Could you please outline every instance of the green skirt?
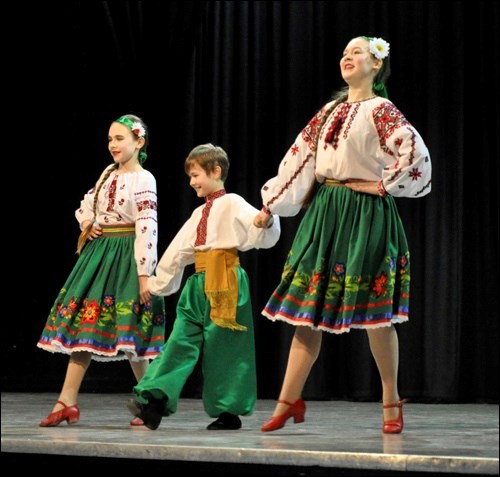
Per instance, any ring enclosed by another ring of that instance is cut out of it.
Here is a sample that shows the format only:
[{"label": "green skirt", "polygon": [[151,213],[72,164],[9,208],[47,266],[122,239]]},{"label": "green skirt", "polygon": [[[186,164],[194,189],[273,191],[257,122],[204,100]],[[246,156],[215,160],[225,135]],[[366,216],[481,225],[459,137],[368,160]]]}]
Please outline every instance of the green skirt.
[{"label": "green skirt", "polygon": [[271,320],[281,320],[294,325],[302,325],[334,333],[349,332],[351,328],[373,328],[408,321],[410,278],[410,256],[405,232],[393,196],[383,197],[356,192],[338,184],[321,186],[304,216],[298,230],[285,264],[280,283],[269,300],[262,313]]},{"label": "green skirt", "polygon": [[93,359],[100,361],[110,361],[127,359],[126,352],[138,360],[151,359],[158,355],[164,343],[165,310],[163,297],[152,297],[151,301],[143,305],[139,305],[139,286],[134,251],[135,236],[133,232],[125,235],[113,232],[110,226],[99,239],[88,242],[81,254],[75,266],[56,299],[37,345],[44,350],[69,354],[73,352],[84,351],[92,353]]}]

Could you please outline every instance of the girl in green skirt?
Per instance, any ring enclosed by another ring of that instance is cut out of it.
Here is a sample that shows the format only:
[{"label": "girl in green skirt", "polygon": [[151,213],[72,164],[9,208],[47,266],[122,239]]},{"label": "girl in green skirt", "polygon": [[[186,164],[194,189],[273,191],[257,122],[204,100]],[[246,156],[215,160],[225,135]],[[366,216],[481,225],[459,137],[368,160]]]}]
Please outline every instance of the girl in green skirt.
[{"label": "girl in green skirt", "polygon": [[358,37],[348,43],[340,60],[342,77],[348,86],[321,109],[300,133],[280,164],[278,174],[262,187],[263,208],[254,221],[257,226],[266,226],[269,215],[294,216],[303,206],[308,206],[286,261],[280,282],[262,313],[271,320],[281,320],[297,327],[291,346],[287,368],[280,396],[272,417],[261,428],[264,433],[282,428],[291,416],[296,423],[304,421],[305,404],[301,397],[304,385],[321,348],[322,332],[343,333],[355,328],[367,330],[371,350],[380,374],[383,393],[383,433],[400,433],[403,428],[402,404],[397,387],[398,359],[398,340],[394,324],[409,321],[410,254],[404,230],[393,197],[423,197],[431,191],[431,164],[428,150],[419,134],[387,97],[385,82],[389,74],[389,44],[380,38]]},{"label": "girl in green skirt", "polygon": [[[152,275],[157,263],[157,209],[156,182],[154,176],[141,166],[145,159],[148,137],[146,125],[138,116],[126,115],[111,123],[108,136],[108,148],[115,162],[106,168],[94,187],[84,197],[75,215],[82,230],[77,249],[79,259],[55,301],[37,346],[53,353],[63,353],[70,356],[64,384],[52,412],[40,423],[41,427],[56,426],[65,420],[68,424],[79,422],[80,411],[77,400],[80,387],[91,360],[106,361],[129,360],[137,382],[144,376],[149,361],[159,354],[164,341],[165,314],[163,297],[151,297],[147,291],[147,278]],[[135,419],[130,424],[141,425],[142,421]]]}]

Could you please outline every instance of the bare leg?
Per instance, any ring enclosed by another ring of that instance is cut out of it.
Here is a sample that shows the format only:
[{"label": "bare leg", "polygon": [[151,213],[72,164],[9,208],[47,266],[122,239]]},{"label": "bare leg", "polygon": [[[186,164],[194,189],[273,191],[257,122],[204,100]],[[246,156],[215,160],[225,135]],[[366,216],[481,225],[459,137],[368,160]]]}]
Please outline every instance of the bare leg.
[{"label": "bare leg", "polygon": [[[126,353],[131,367],[135,377],[138,383],[140,382],[146,371],[149,365],[149,360],[141,360],[139,361],[133,360],[133,353]],[[135,417],[131,420],[130,424],[135,426],[144,424],[143,420],[137,417]]]},{"label": "bare leg", "polygon": [[[91,358],[91,354],[87,352],[75,352],[71,354],[68,365],[64,384],[58,399],[63,402],[68,406],[71,406],[77,403],[78,394],[85,374],[90,364]],[[52,412],[59,411],[64,407],[57,402]]]},{"label": "bare leg", "polygon": [[[318,357],[321,348],[322,336],[322,332],[303,326],[297,326],[291,345],[287,367],[279,399],[293,403],[301,397],[303,388],[313,365]],[[289,406],[285,404],[277,403],[273,416],[283,414]]]},{"label": "bare leg", "polygon": [[[382,399],[384,405],[395,403],[400,400],[398,389],[398,383],[399,349],[397,332],[393,326],[373,329],[367,331],[371,351],[376,363],[381,379],[383,394]],[[384,421],[396,419],[399,412],[398,408],[384,409]]]},{"label": "bare leg", "polygon": [[150,361],[146,360],[134,361],[133,359],[133,355],[130,353],[126,353],[131,367],[135,377],[138,383],[139,383],[142,378],[144,375],[148,367]]}]

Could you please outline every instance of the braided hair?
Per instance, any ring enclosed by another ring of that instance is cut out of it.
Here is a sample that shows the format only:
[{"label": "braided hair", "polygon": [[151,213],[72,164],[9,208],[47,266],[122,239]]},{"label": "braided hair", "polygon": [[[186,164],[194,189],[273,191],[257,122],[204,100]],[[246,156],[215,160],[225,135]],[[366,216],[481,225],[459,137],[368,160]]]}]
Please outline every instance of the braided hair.
[{"label": "braided hair", "polygon": [[[93,202],[93,213],[95,218],[97,214],[98,195],[102,187],[113,171],[114,171],[118,168],[118,164],[114,164],[107,169],[102,179],[97,186],[94,197]],[[90,236],[90,234],[94,225],[94,218],[84,229],[81,233],[78,240],[76,252],[79,256]]]}]

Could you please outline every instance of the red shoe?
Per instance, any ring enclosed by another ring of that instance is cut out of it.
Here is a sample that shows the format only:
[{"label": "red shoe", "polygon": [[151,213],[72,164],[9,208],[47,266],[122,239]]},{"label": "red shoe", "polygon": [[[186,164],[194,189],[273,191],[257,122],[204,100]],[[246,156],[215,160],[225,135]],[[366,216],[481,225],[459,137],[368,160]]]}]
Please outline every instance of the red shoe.
[{"label": "red shoe", "polygon": [[139,417],[135,417],[131,419],[130,424],[132,426],[142,426],[144,425],[144,421],[140,418]]},{"label": "red shoe", "polygon": [[399,408],[399,413],[397,418],[393,420],[383,421],[383,433],[392,434],[397,434],[402,432],[404,426],[403,417],[403,404],[409,401],[406,398],[395,403],[384,405],[383,406],[384,409],[394,408],[395,407]]},{"label": "red shoe", "polygon": [[294,422],[295,424],[304,422],[305,418],[305,411],[306,409],[304,401],[300,398],[292,404],[293,403],[283,400],[279,400],[278,403],[287,404],[289,407],[283,414],[273,417],[268,421],[261,427],[261,431],[266,432],[273,431],[282,428],[285,424],[288,419],[292,417],[294,418]]},{"label": "red shoe", "polygon": [[79,408],[77,404],[71,406],[67,406],[64,402],[60,401],[56,402],[64,406],[63,409],[54,412],[48,415],[45,419],[40,422],[39,427],[51,427],[59,425],[62,421],[66,420],[68,424],[73,424],[79,422],[80,412]]}]

